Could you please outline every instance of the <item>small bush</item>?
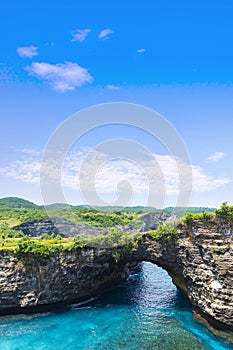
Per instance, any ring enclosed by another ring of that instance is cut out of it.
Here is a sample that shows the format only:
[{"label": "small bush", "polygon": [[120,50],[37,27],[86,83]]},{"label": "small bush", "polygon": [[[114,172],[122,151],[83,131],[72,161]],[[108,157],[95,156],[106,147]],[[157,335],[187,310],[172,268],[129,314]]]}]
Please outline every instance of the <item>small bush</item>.
[{"label": "small bush", "polygon": [[233,206],[229,206],[225,201],[221,206],[220,208],[215,211],[216,215],[219,219],[221,219],[226,222],[229,223],[233,221]]},{"label": "small bush", "polygon": [[164,239],[168,241],[179,238],[178,237],[178,231],[174,225],[175,224],[169,223],[168,223],[164,225],[160,225],[156,231],[151,230],[149,231],[152,238],[156,240]]},{"label": "small bush", "polygon": [[20,230],[12,230],[8,224],[1,224],[0,227],[0,237],[2,237],[2,239],[9,238],[19,238],[24,237],[24,235],[22,231]]},{"label": "small bush", "polygon": [[22,258],[26,256],[32,256],[42,258],[44,258],[48,256],[53,253],[61,251],[63,247],[56,244],[57,242],[53,240],[45,240],[29,239],[31,238],[27,239],[24,238],[19,241],[17,246],[14,252],[15,254],[18,258]]}]

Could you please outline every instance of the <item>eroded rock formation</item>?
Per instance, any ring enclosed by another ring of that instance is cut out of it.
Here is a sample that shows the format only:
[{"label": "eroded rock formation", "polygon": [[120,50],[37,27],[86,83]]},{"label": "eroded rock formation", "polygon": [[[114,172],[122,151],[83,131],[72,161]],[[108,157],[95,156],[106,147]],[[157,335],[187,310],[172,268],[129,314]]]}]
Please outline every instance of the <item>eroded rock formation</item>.
[{"label": "eroded rock formation", "polygon": [[73,237],[78,234],[83,235],[93,236],[99,234],[107,233],[109,229],[97,227],[93,227],[88,225],[82,225],[73,223],[73,222],[62,219],[56,218],[44,218],[46,219],[36,220],[36,219],[28,221],[20,225],[13,227],[13,230],[21,230],[25,235],[29,235],[33,237],[38,237],[44,234],[52,235],[53,234],[58,234],[65,238]]},{"label": "eroded rock formation", "polygon": [[130,268],[141,261],[150,261],[167,270],[173,280],[174,284],[186,294],[192,303],[195,312],[203,317],[211,324],[226,331],[233,332],[233,245],[231,236],[224,229],[221,233],[201,228],[190,237],[185,236],[169,242],[164,239],[157,241],[152,239],[148,233],[143,234],[143,238],[133,250],[102,248],[86,248],[54,254],[44,260],[32,259],[30,263],[26,264],[19,260],[11,253],[1,251],[0,268],[0,313],[25,312],[31,308],[38,307],[59,303],[70,303],[97,295],[101,292],[125,281],[130,272]]}]

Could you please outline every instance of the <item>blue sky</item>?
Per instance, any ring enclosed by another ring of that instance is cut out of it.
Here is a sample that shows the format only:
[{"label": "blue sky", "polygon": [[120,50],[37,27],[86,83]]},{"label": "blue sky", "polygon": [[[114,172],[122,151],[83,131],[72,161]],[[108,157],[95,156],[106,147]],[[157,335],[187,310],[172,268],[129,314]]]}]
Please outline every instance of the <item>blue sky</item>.
[{"label": "blue sky", "polygon": [[[232,203],[233,177],[232,161],[233,99],[233,48],[232,44],[233,30],[232,20],[233,6],[231,1],[120,1],[93,1],[79,2],[71,0],[57,2],[45,1],[8,1],[1,4],[0,23],[1,48],[0,57],[0,100],[1,132],[0,143],[1,152],[0,165],[1,196],[20,196],[41,203],[38,173],[41,153],[54,130],[71,115],[84,108],[97,104],[120,101],[140,104],[156,110],[171,122],[184,140],[195,170],[194,189],[190,205],[218,206],[225,200]],[[158,141],[133,128],[111,126],[95,130],[81,139],[77,147],[81,150],[89,149],[109,138],[128,137],[147,147],[154,155],[166,156],[167,152]],[[112,176],[113,189],[119,173],[125,179],[138,184],[141,178],[126,176],[126,164],[118,163],[118,171],[108,168],[101,172],[102,178]],[[83,202],[75,186],[64,186],[67,201],[74,203]],[[99,194],[111,202],[111,182],[105,188],[103,183],[99,182]],[[144,187],[138,186],[132,204],[139,204],[144,201]],[[168,192],[167,205],[174,203],[174,195]],[[134,172],[135,168],[128,165],[130,170]]]}]

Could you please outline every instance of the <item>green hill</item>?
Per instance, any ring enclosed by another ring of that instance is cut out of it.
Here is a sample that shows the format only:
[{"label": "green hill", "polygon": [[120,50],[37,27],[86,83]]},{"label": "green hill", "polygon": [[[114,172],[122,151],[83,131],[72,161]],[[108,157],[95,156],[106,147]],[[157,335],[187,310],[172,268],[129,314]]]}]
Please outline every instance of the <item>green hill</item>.
[{"label": "green hill", "polygon": [[[185,208],[181,207],[169,207],[162,209],[157,209],[152,207],[134,206],[130,207],[110,206],[106,206],[100,207],[98,206],[94,208],[99,211],[106,212],[129,212],[127,213],[133,212],[137,213],[142,212],[156,213],[175,214],[179,216],[183,216],[186,212],[197,213],[201,213],[205,211],[214,212],[217,208],[199,207],[189,207]],[[3,198],[0,198],[0,208],[13,208],[34,209],[44,209],[44,206],[39,206],[27,200],[21,198],[15,197],[7,197]],[[69,205],[64,203],[54,203],[45,207],[48,209],[53,210],[64,209],[64,210],[69,208]],[[94,209],[87,205],[72,205],[70,207],[74,210],[90,209]]]},{"label": "green hill", "polygon": [[170,215],[172,214],[180,216],[183,216],[188,212],[195,214],[206,212],[213,212],[217,209],[216,208],[204,207],[186,207],[188,208],[182,207],[167,207],[163,209],[163,212]]},{"label": "green hill", "polygon": [[3,198],[0,198],[0,207],[15,208],[20,208],[33,209],[37,209],[41,207],[37,205],[32,202],[29,201],[21,198],[15,197],[7,197]]}]

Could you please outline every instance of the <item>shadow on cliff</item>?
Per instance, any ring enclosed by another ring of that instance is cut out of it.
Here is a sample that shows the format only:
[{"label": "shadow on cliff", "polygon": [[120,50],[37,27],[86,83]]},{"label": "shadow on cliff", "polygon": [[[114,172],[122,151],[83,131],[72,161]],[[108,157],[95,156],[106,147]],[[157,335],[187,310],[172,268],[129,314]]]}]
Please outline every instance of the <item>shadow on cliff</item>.
[{"label": "shadow on cliff", "polygon": [[[174,286],[170,277],[166,271],[152,263],[146,262],[142,262],[132,271],[127,281],[114,289],[103,294],[98,298],[89,302],[85,303],[85,307],[89,306],[94,307],[106,307],[114,305],[118,306],[119,305],[135,306],[141,308],[157,308],[163,310],[163,309],[174,308],[185,310],[191,310],[191,304],[186,296]],[[83,303],[82,305],[72,306],[75,308],[83,307]]]}]

